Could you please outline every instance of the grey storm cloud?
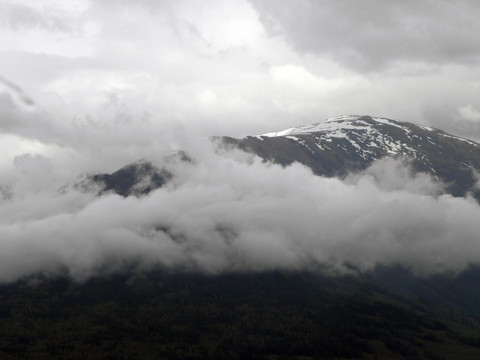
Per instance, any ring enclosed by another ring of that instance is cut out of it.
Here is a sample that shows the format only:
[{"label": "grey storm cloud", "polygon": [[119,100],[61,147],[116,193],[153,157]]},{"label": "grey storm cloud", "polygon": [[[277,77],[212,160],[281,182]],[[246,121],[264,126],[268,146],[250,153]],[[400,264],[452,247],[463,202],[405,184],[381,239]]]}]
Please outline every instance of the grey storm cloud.
[{"label": "grey storm cloud", "polygon": [[25,93],[21,87],[14,83],[1,76],[0,77],[0,83],[2,83],[8,88],[14,92],[25,105],[32,106],[34,105],[34,101]]},{"label": "grey storm cloud", "polygon": [[71,31],[71,27],[66,19],[61,16],[64,14],[55,13],[54,9],[50,8],[46,11],[42,11],[23,4],[12,2],[2,2],[0,5],[0,23],[3,27],[10,28],[15,30],[22,29],[41,28],[45,29],[65,32],[66,31]]},{"label": "grey storm cloud", "polygon": [[331,56],[337,61],[351,68],[365,70],[376,70],[399,61],[425,62],[438,64],[449,63],[471,63],[477,61],[480,53],[480,44],[477,40],[477,35],[480,31],[478,16],[480,12],[480,3],[472,0],[463,0],[454,2],[442,0],[400,1],[369,0],[365,1],[345,0],[334,1],[300,0],[293,4],[287,0],[248,0],[260,15],[260,19],[270,34],[284,37],[295,49],[304,52]]},{"label": "grey storm cloud", "polygon": [[[201,271],[209,274],[274,270],[306,270],[342,274],[353,271],[369,271],[377,266],[398,264],[422,275],[444,272],[459,272],[480,259],[480,246],[478,242],[480,207],[474,199],[440,195],[441,186],[425,175],[412,175],[401,161],[387,160],[378,163],[364,173],[343,180],[314,176],[309,169],[297,164],[284,168],[241,153],[219,154],[199,145],[195,164],[172,163],[169,169],[176,174],[171,184],[146,196],[124,198],[113,194],[97,197],[72,191],[64,195],[39,191],[4,202],[0,208],[0,281],[6,282],[41,273],[47,275],[67,274],[77,280],[126,270],[145,271],[160,268],[176,271]],[[24,157],[25,163],[32,163],[32,157]]]},{"label": "grey storm cloud", "polygon": [[[194,4],[189,1],[102,1],[68,2],[53,8],[48,1],[41,5],[4,5],[0,63],[0,73],[9,80],[3,84],[16,100],[22,96],[7,84],[13,84],[34,99],[40,113],[14,114],[20,120],[1,119],[7,132],[41,141],[53,141],[62,146],[87,146],[99,134],[116,132],[114,128],[107,129],[113,120],[102,113],[101,107],[113,94],[123,101],[133,120],[143,122],[147,113],[154,125],[138,135],[133,124],[123,135],[105,137],[104,142],[111,143],[114,138],[125,139],[128,134],[142,142],[145,134],[162,132],[173,122],[194,125],[205,135],[244,136],[318,121],[328,117],[351,113],[362,113],[438,127],[455,134],[480,140],[478,43],[475,37],[478,32],[479,5],[472,1],[334,1],[259,1],[233,0],[222,2],[212,0]],[[54,16],[70,26],[70,31],[48,25]],[[30,26],[21,12],[33,13]],[[1,107],[8,101],[2,94]]]}]

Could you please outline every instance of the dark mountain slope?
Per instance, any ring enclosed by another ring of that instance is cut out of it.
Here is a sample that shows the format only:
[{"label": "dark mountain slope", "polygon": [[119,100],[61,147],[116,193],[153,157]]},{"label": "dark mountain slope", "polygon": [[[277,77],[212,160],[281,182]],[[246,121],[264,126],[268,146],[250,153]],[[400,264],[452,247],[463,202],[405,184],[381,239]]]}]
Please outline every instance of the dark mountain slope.
[{"label": "dark mountain slope", "polygon": [[[107,173],[101,174],[90,175],[74,186],[84,191],[98,191],[99,195],[112,192],[125,197],[132,195],[138,196],[145,195],[156,189],[161,187],[167,183],[174,175],[164,167],[166,164],[177,161],[191,163],[192,161],[184,151],[175,151],[163,157],[164,166],[159,168],[149,161],[142,160],[129,164],[110,174]],[[66,191],[63,186],[60,191]]]},{"label": "dark mountain slope", "polygon": [[400,292],[408,296],[438,304],[445,307],[453,310],[460,311],[480,319],[480,268],[477,266],[472,266],[457,275],[449,274],[437,274],[426,278],[413,276],[410,272],[405,269],[394,266],[378,268],[373,272],[367,275],[371,280],[380,285]]},{"label": "dark mountain slope", "polygon": [[224,142],[260,156],[264,159],[284,165],[288,165],[296,161],[310,167],[316,175],[344,177],[349,172],[365,169],[375,160],[385,157],[405,157],[410,159],[415,170],[428,173],[446,183],[448,192],[456,196],[463,196],[468,192],[473,192],[478,199],[480,192],[475,187],[477,180],[474,173],[480,169],[480,145],[472,141],[450,135],[440,130],[392,120],[367,116],[343,116],[326,120],[325,122],[298,128],[292,128],[277,132],[237,139],[227,137],[217,138]]},{"label": "dark mountain slope", "polygon": [[153,190],[162,186],[171,178],[172,174],[165,170],[161,170],[154,167],[151,163],[142,161],[130,164],[118,170],[111,174],[101,174],[93,175],[82,181],[78,186],[83,189],[88,189],[95,186],[100,188],[100,193],[114,192],[123,196],[147,194]]},{"label": "dark mountain slope", "polygon": [[317,359],[474,359],[480,357],[480,324],[457,313],[443,310],[437,306],[403,298],[365,279],[346,277],[329,278],[307,273],[271,273],[213,276],[170,274],[155,272],[143,276],[127,275],[92,279],[83,284],[75,284],[66,279],[44,280],[36,284],[25,282],[0,287],[0,357],[10,359],[278,359],[312,360]]}]

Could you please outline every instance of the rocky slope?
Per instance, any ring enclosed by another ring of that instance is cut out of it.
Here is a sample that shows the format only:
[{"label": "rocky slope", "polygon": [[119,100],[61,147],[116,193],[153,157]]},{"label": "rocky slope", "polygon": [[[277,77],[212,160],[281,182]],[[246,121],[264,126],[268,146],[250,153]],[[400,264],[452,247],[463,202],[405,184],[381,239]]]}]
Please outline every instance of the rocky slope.
[{"label": "rocky slope", "polygon": [[[110,174],[106,173],[88,175],[72,186],[83,191],[92,191],[96,192],[100,195],[112,192],[122,196],[138,196],[145,195],[156,189],[161,187],[167,183],[174,175],[164,167],[159,167],[151,162],[143,159],[129,164]],[[174,151],[164,156],[161,162],[165,165],[172,162],[179,161],[189,163],[192,161],[184,151]],[[60,192],[66,192],[72,185],[66,184],[59,189]]]},{"label": "rocky slope", "polygon": [[288,165],[296,161],[310,167],[316,175],[344,177],[347,173],[365,169],[375,160],[386,157],[404,157],[410,160],[415,170],[429,173],[446,184],[446,190],[456,196],[463,196],[470,191],[479,199],[480,193],[476,187],[477,179],[476,173],[480,168],[480,144],[475,142],[448,134],[440,130],[405,122],[399,122],[384,118],[366,116],[348,115],[328,119],[323,122],[311,125],[237,139],[228,137],[216,138],[224,143],[229,144],[255,154],[266,160],[284,165]]}]

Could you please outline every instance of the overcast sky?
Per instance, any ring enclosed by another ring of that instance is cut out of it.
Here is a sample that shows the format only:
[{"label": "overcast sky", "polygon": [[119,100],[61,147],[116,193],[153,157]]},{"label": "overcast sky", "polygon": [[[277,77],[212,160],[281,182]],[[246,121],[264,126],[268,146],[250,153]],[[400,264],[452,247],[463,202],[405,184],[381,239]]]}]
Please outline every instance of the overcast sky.
[{"label": "overcast sky", "polygon": [[188,133],[196,136],[225,135],[240,137],[316,122],[341,114],[367,114],[434,126],[459,135],[480,140],[480,43],[477,37],[480,32],[480,2],[473,0],[447,1],[439,0],[401,1],[368,0],[364,1],[276,0],[141,0],[137,1],[89,0],[0,0],[0,124],[3,167],[11,165],[13,157],[27,153],[40,154],[63,166],[74,162],[81,171],[95,166],[84,160],[96,154],[98,168],[110,165],[110,170],[128,160],[181,145]]},{"label": "overcast sky", "polygon": [[[324,264],[343,272],[345,263],[366,270],[381,264],[399,263],[418,272],[458,271],[479,260],[480,248],[478,241],[480,208],[474,199],[437,195],[442,186],[425,175],[411,175],[403,163],[381,161],[357,176],[342,180],[319,178],[299,164],[285,169],[237,154],[222,157],[204,145],[209,135],[248,136],[314,123],[342,114],[365,114],[432,126],[480,141],[480,2],[473,0],[391,0],[161,0],[68,0],[0,0],[0,186],[7,185],[16,194],[13,200],[0,202],[0,283],[40,271],[47,272],[65,268],[78,279],[133,262],[141,266],[157,265],[218,271],[310,268]],[[177,148],[186,149],[197,161],[197,165],[177,168],[175,182],[145,198],[123,198],[111,195],[99,198],[73,192],[61,197],[55,189],[82,172],[111,172],[139,158],[161,158],[161,154]],[[157,229],[170,228],[170,234]]]}]

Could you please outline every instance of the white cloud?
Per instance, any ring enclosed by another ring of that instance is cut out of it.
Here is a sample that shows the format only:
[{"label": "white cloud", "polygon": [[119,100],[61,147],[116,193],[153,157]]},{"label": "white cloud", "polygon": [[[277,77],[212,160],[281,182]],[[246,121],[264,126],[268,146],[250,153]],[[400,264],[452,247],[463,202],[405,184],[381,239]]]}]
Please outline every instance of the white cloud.
[{"label": "white cloud", "polygon": [[289,64],[290,65],[279,66],[275,66],[270,69],[270,73],[273,79],[273,81],[281,86],[291,87],[292,91],[299,91],[307,95],[315,95],[320,96],[328,94],[330,92],[335,91],[342,87],[346,81],[342,78],[336,79],[327,79],[316,76],[302,66],[300,66]]},{"label": "white cloud", "polygon": [[211,90],[204,90],[197,95],[197,99],[201,106],[207,107],[211,107],[215,105],[217,103],[218,99],[218,98],[215,92]]},{"label": "white cloud", "polygon": [[[196,143],[196,164],[169,164],[176,176],[170,185],[142,198],[124,198],[114,195],[97,198],[73,192],[63,196],[45,192],[38,192],[3,203],[0,209],[0,281],[10,281],[40,272],[48,274],[66,271],[77,279],[122,270],[126,266],[136,266],[140,271],[159,266],[175,270],[199,271],[212,273],[236,271],[258,271],[278,269],[309,270],[324,270],[343,273],[352,265],[360,271],[366,271],[378,265],[400,264],[422,275],[446,271],[459,271],[478,261],[480,250],[477,239],[480,207],[473,199],[454,198],[449,195],[432,195],[438,187],[427,176],[419,175],[412,177],[402,164],[391,161],[377,163],[364,173],[345,181],[315,176],[305,167],[295,164],[287,168],[264,163],[246,154],[238,153],[219,155]],[[42,159],[28,156],[21,159],[33,164]]]},{"label": "white cloud", "polygon": [[476,122],[480,121],[480,111],[470,105],[468,105],[458,109],[460,116],[464,119],[469,121]]}]

